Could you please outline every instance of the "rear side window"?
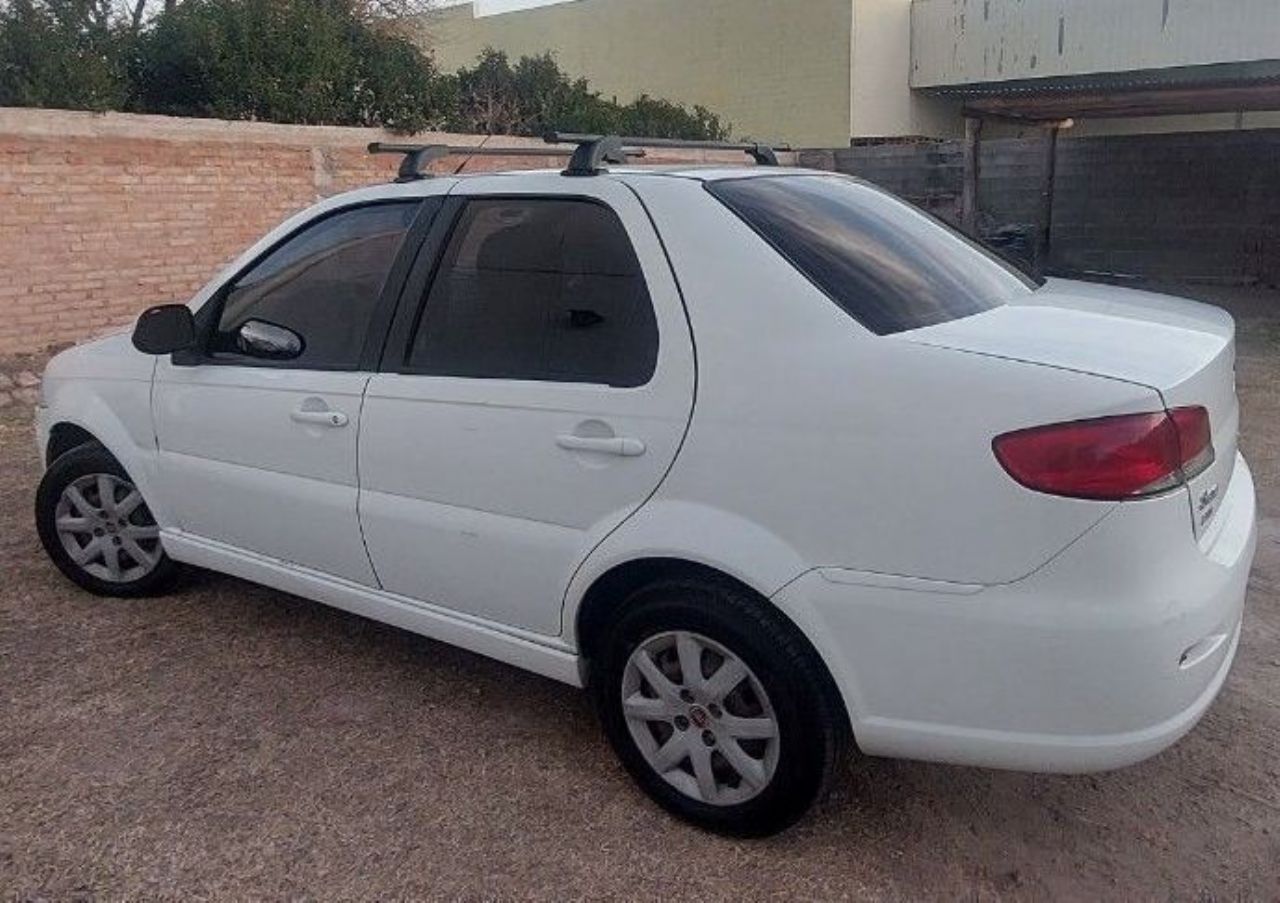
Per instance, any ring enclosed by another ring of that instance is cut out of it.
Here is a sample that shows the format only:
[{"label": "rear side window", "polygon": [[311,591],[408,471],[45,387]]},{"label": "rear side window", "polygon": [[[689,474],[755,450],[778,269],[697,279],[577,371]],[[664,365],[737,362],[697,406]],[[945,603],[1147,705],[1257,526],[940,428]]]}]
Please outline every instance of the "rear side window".
[{"label": "rear side window", "polygon": [[655,372],[659,333],[650,297],[635,253],[622,224],[612,210],[593,202],[567,199],[485,199],[471,201],[463,211],[444,252],[410,349],[407,364],[409,372],[443,376],[600,384],[633,388],[647,383]]},{"label": "rear side window", "polygon": [[979,313],[1031,292],[1035,284],[1010,265],[942,223],[881,190],[852,179],[835,176],[790,176],[731,180],[709,183],[708,190],[737,214],[850,315],[873,332],[884,335],[927,326]]},{"label": "rear side window", "polygon": [[242,326],[252,320],[284,327],[302,338],[302,353],[287,366],[303,369],[350,370],[358,368],[361,352],[383,287],[402,242],[420,207],[420,201],[383,203],[344,210],[325,217],[292,236],[237,279],[227,290],[210,348],[212,356],[244,364],[262,363],[242,354],[237,340]]}]

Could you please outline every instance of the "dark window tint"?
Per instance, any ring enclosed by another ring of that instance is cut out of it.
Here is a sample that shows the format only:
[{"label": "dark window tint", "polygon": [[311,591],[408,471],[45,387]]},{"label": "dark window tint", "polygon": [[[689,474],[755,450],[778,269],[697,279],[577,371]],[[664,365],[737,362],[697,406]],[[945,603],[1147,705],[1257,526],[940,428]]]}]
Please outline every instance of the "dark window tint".
[{"label": "dark window tint", "polygon": [[330,215],[293,236],[237,279],[226,295],[211,350],[218,357],[230,357],[249,364],[256,361],[240,352],[237,333],[247,321],[254,320],[285,327],[302,338],[303,353],[286,364],[291,367],[321,369],[355,369],[383,286],[405,234],[414,219],[419,202],[390,203],[361,207]]},{"label": "dark window tint", "polygon": [[849,314],[876,334],[890,334],[968,316],[1000,305],[1032,290],[1034,283],[999,258],[923,212],[872,186],[844,177],[794,176],[732,180],[710,183],[709,190],[748,223]]},{"label": "dark window tint", "polygon": [[435,375],[587,383],[632,387],[649,382],[656,364],[658,334],[651,301],[633,249],[620,221],[610,209],[590,202],[569,200],[486,199],[469,202],[454,230],[429,294],[407,363],[410,371]]}]

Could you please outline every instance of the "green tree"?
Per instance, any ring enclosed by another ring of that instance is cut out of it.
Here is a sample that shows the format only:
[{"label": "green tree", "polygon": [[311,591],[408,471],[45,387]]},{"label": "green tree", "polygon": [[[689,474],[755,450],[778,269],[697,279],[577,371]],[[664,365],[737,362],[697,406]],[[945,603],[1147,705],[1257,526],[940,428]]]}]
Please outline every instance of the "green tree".
[{"label": "green tree", "polygon": [[573,79],[561,70],[551,53],[523,57],[513,65],[506,53],[489,48],[482,53],[475,66],[459,71],[453,79],[454,104],[447,124],[453,131],[538,136],[552,129],[574,131],[699,140],[722,140],[730,131],[719,117],[699,105],[691,109],[674,103],[643,96],[626,106],[603,98],[583,79]]},{"label": "green tree", "polygon": [[133,75],[135,108],[146,112],[301,123],[381,126],[403,131],[414,131],[439,125],[444,117],[440,105],[442,89],[430,60],[406,37],[371,24],[347,0],[189,0],[161,15],[140,39]]},{"label": "green tree", "polygon": [[131,35],[116,22],[108,0],[11,0],[0,3],[0,106],[30,106],[96,110],[119,109],[126,101],[129,89],[126,63]]},{"label": "green tree", "polygon": [[408,26],[432,0],[0,0],[0,105],[141,112],[312,124],[376,126],[404,132],[444,128],[462,132],[538,136],[552,130],[693,139],[726,138],[729,128],[711,111],[643,96],[624,106],[600,96],[585,80],[563,73],[550,53],[522,57],[513,64],[505,53],[487,49],[472,66],[444,76],[411,38]]}]

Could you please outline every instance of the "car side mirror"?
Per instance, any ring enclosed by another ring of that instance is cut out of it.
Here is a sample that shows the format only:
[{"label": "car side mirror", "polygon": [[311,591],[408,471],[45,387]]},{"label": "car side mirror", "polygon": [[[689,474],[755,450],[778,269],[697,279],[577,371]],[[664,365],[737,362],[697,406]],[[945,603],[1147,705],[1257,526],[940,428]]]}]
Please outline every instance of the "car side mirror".
[{"label": "car side mirror", "polygon": [[139,317],[132,335],[132,343],[137,350],[149,355],[165,355],[191,348],[196,341],[194,317],[187,306],[179,304],[168,304],[149,308]]},{"label": "car side mirror", "polygon": [[284,361],[295,359],[302,354],[304,343],[301,336],[287,328],[260,320],[251,320],[243,323],[236,331],[236,345],[239,352],[247,356],[262,359]]}]

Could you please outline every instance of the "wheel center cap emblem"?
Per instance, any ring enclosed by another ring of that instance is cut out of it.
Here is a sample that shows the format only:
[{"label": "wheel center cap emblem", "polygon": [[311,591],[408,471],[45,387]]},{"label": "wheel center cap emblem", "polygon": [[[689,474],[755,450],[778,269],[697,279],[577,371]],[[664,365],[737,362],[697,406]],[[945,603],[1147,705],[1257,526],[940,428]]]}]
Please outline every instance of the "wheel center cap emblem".
[{"label": "wheel center cap emblem", "polygon": [[691,722],[699,729],[705,729],[708,725],[710,720],[707,712],[699,706],[695,706],[690,709],[689,716]]}]

